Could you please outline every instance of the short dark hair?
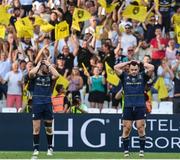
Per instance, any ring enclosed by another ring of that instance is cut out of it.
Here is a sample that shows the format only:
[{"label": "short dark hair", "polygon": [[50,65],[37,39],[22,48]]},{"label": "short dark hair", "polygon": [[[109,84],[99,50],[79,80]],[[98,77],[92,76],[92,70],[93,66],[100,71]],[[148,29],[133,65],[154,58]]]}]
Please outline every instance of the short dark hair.
[{"label": "short dark hair", "polygon": [[144,55],[144,57],[149,57],[147,58],[151,59],[151,56],[149,55]]},{"label": "short dark hair", "polygon": [[20,60],[19,64],[20,62],[20,64],[24,63],[28,63],[24,60]]},{"label": "short dark hair", "polygon": [[139,68],[140,67],[139,63],[136,61],[131,61],[129,65],[136,66],[136,64]]}]

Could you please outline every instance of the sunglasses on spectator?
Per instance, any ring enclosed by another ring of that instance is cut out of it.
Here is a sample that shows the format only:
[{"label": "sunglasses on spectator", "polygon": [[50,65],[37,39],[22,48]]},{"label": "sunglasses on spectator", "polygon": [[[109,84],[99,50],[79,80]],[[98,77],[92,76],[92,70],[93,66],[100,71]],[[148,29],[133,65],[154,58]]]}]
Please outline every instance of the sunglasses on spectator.
[{"label": "sunglasses on spectator", "polygon": [[133,49],[129,49],[128,52],[133,51]]},{"label": "sunglasses on spectator", "polygon": [[132,29],[129,27],[125,27],[125,29]]}]

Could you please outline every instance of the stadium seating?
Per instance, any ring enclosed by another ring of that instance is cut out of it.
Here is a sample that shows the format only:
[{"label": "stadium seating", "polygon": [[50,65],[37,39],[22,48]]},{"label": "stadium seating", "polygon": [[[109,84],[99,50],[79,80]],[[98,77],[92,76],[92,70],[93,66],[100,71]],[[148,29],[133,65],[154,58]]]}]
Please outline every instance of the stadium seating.
[{"label": "stadium seating", "polygon": [[158,109],[159,107],[159,102],[157,101],[152,101],[152,108],[154,109]]},{"label": "stadium seating", "polygon": [[100,113],[100,110],[97,108],[88,108],[87,111],[89,113]]},{"label": "stadium seating", "polygon": [[159,109],[159,102],[157,101],[152,101],[152,109],[151,114],[160,114]]},{"label": "stadium seating", "polygon": [[106,113],[110,114],[117,113],[117,110],[113,108],[103,108],[101,111],[101,113]]},{"label": "stadium seating", "polygon": [[160,101],[159,108],[159,112],[162,114],[173,114],[173,103],[170,101],[162,101],[161,103]]},{"label": "stadium seating", "polygon": [[118,114],[122,114],[122,108],[121,108],[119,109],[118,110]]},{"label": "stadium seating", "polygon": [[6,100],[0,100],[0,112],[2,112],[2,108],[5,107],[6,107]]},{"label": "stadium seating", "polygon": [[11,108],[3,107],[2,109],[2,113],[17,113],[17,109],[15,108]]}]

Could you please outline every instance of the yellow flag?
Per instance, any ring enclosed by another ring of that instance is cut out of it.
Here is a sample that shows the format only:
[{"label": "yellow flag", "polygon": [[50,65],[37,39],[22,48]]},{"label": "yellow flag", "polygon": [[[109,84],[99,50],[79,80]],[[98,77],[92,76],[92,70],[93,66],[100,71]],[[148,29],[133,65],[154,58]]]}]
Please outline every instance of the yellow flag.
[{"label": "yellow flag", "polygon": [[4,39],[5,35],[5,31],[6,31],[5,27],[2,25],[0,25],[0,38]]},{"label": "yellow flag", "polygon": [[33,26],[31,20],[30,21],[29,17],[25,17],[19,20],[21,21],[23,25],[28,26],[28,27],[33,29]]},{"label": "yellow flag", "polygon": [[32,38],[34,34],[33,29],[33,28],[32,24],[30,20],[29,21],[26,19],[19,19],[19,20],[15,22],[15,26],[17,33],[18,38],[24,38],[22,37],[27,38]]},{"label": "yellow flag", "polygon": [[59,84],[62,84],[64,88],[64,89],[68,89],[67,88],[69,84],[69,82],[64,76],[60,75],[58,79],[57,78],[56,83],[54,87],[52,96],[54,97],[55,96],[58,94],[56,90],[56,86]]},{"label": "yellow flag", "polygon": [[120,78],[116,75],[115,71],[106,63],[108,62],[105,62],[105,66],[107,75],[107,81],[111,84],[116,85],[114,86],[118,86],[119,82],[120,82]]},{"label": "yellow flag", "polygon": [[96,26],[95,35],[96,39],[100,39],[101,31],[103,27],[103,25],[99,25],[101,26]]},{"label": "yellow flag", "polygon": [[107,4],[105,0],[98,0],[98,2],[104,9],[105,7],[105,9],[107,13],[111,13],[119,3],[119,2],[108,4]]},{"label": "yellow flag", "polygon": [[106,1],[104,0],[98,0],[98,3],[104,8],[106,8]]},{"label": "yellow flag", "polygon": [[143,6],[129,5],[128,5],[123,12],[122,16],[128,18],[134,19],[140,21],[140,22],[144,22],[146,18],[147,12],[147,8]]},{"label": "yellow flag", "polygon": [[33,25],[39,25],[40,26],[44,24],[46,22],[39,16],[35,16],[35,21]]},{"label": "yellow flag", "polygon": [[0,12],[1,13],[0,20],[0,24],[3,24],[7,26],[9,25],[11,14],[7,13],[2,13]]},{"label": "yellow flag", "polygon": [[116,7],[119,3],[118,1],[117,3],[113,3],[109,5],[108,6],[107,4],[105,9],[107,13],[110,13],[114,11]]},{"label": "yellow flag", "polygon": [[47,23],[42,24],[40,27],[40,28],[43,32],[47,33],[54,29],[55,27],[47,22]]},{"label": "yellow flag", "polygon": [[73,17],[72,28],[79,31],[80,31],[80,28],[78,20],[77,22]]},{"label": "yellow flag", "polygon": [[41,31],[42,31],[46,33],[47,33],[54,29],[55,27],[47,22],[48,21],[43,20],[40,16],[36,16],[35,19],[35,21],[33,25],[35,26],[36,25],[40,26]]},{"label": "yellow flag", "polygon": [[159,101],[161,99],[163,99],[168,97],[168,91],[164,81],[164,78],[163,77],[159,77],[156,81],[154,85],[154,87],[158,92],[158,97]]},{"label": "yellow flag", "polygon": [[178,44],[180,44],[180,26],[178,25],[177,24],[175,29],[177,38]]},{"label": "yellow flag", "polygon": [[55,39],[58,40],[62,39],[69,36],[69,26],[66,21],[62,21],[64,22],[61,22],[55,26]]},{"label": "yellow flag", "polygon": [[23,97],[22,95],[23,104],[26,105],[28,104],[28,101],[30,97],[30,94],[28,90],[29,82],[29,80],[23,89]]},{"label": "yellow flag", "polygon": [[87,69],[85,65],[84,64],[83,62],[82,65],[82,66],[85,74],[89,74]]},{"label": "yellow flag", "polygon": [[26,28],[23,32],[23,37],[26,38],[32,38],[34,34],[34,33],[32,29],[28,27],[26,27]]},{"label": "yellow flag", "polygon": [[34,30],[32,22],[29,18],[30,17],[25,17],[21,19],[23,26],[23,37],[28,38],[32,38],[34,34],[34,32],[33,28]]},{"label": "yellow flag", "polygon": [[83,9],[79,8],[75,8],[73,15],[73,17],[76,21],[81,22],[88,20],[91,18],[91,14],[87,11]]},{"label": "yellow flag", "polygon": [[19,20],[18,19],[15,23],[15,27],[17,32],[17,36],[18,38],[22,38],[23,36],[23,25],[21,21]]},{"label": "yellow flag", "polygon": [[154,0],[155,6],[157,11],[158,9],[159,11],[159,0]]},{"label": "yellow flag", "polygon": [[8,9],[12,6],[8,5],[0,5],[0,13],[7,13]]}]

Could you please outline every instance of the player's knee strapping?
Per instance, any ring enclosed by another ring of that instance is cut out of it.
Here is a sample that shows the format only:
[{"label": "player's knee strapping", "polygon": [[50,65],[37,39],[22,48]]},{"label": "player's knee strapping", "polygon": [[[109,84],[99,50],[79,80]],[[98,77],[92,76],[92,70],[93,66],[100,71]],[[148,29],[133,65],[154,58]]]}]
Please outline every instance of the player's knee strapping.
[{"label": "player's knee strapping", "polygon": [[48,135],[52,135],[52,122],[44,122],[46,133]]}]

